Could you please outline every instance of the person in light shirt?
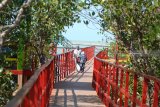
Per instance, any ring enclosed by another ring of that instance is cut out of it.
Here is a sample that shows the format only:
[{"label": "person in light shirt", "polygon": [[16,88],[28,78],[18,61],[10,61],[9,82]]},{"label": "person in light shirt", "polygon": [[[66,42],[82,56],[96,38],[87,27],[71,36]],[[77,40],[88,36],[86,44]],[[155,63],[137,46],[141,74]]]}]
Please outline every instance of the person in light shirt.
[{"label": "person in light shirt", "polygon": [[73,56],[75,61],[75,65],[77,65],[78,58],[80,57],[81,50],[79,46],[77,46],[75,50],[73,52]]},{"label": "person in light shirt", "polygon": [[84,71],[86,60],[87,62],[87,57],[84,51],[82,51],[80,55],[80,65],[79,63],[80,67],[80,71],[83,72]]}]

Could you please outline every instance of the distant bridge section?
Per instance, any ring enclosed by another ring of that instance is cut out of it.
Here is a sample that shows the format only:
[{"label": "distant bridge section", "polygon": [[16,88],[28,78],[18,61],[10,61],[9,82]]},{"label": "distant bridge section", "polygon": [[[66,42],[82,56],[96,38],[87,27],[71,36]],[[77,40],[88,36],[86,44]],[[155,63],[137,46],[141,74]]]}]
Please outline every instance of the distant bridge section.
[{"label": "distant bridge section", "polygon": [[110,46],[106,43],[101,41],[88,41],[90,40],[86,41],[73,40],[71,41],[73,45],[73,46],[77,46],[77,45],[85,47],[83,46],[93,46],[93,45],[97,47],[106,47]]},{"label": "distant bridge section", "polygon": [[[85,40],[87,41],[74,40],[70,40],[70,42],[72,45],[73,46],[69,48],[72,49],[76,48],[76,46],[80,46],[80,48],[90,47],[91,46],[95,46],[96,47],[95,52],[96,53],[97,53],[103,49],[109,47],[109,46],[106,42],[98,41],[91,41],[87,40],[89,41]],[[68,49],[68,47],[66,47],[63,45],[58,45],[58,53],[61,53],[62,52],[61,49],[64,48]]]},{"label": "distant bridge section", "polygon": [[[73,47],[71,48],[76,48],[76,46],[84,47],[95,46],[100,48],[104,48],[110,46],[108,44],[100,41],[84,41],[74,40],[69,41],[71,42]],[[61,45],[60,45],[57,47],[62,48],[69,48]]]}]

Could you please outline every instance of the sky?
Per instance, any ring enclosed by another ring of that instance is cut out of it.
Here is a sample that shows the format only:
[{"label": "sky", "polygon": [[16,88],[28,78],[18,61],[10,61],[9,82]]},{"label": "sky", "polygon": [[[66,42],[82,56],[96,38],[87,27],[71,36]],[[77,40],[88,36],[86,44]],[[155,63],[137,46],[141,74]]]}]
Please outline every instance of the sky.
[{"label": "sky", "polygon": [[[100,34],[97,33],[100,31],[100,26],[94,25],[90,23],[89,25],[85,25],[82,21],[81,23],[76,23],[72,26],[68,28],[66,28],[66,32],[64,34],[63,32],[63,37],[64,35],[67,39],[72,40],[87,41],[104,41],[102,42],[106,41],[106,37],[104,35]],[[111,37],[112,37],[112,35],[108,33],[107,35]]]},{"label": "sky", "polygon": [[[72,26],[68,28],[66,28],[66,32],[62,34],[68,39],[71,40],[88,41],[104,42],[106,41],[106,37],[104,36],[107,35],[107,37],[112,37],[113,39],[113,35],[110,35],[112,34],[106,32],[105,34],[105,35],[101,35],[103,34],[97,33],[100,32],[100,25],[98,24],[100,20],[100,17],[98,15],[98,10],[99,10],[103,9],[99,6],[98,7],[92,6],[94,7],[90,7],[90,9],[84,9],[80,12],[78,14],[80,17],[81,23],[76,23]],[[95,15],[91,17],[89,14],[90,12],[91,14],[94,10],[95,14]],[[89,22],[89,24],[88,25],[84,24],[83,20],[84,21],[85,21],[88,20]],[[108,43],[110,40],[107,39]]]}]

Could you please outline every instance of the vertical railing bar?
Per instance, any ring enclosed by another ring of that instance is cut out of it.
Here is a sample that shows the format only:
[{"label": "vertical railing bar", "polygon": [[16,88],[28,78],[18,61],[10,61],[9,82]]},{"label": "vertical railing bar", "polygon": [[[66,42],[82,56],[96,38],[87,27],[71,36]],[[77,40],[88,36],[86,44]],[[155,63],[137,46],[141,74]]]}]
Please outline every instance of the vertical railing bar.
[{"label": "vertical railing bar", "polygon": [[159,89],[159,85],[155,80],[154,82],[154,87],[153,100],[153,107],[158,107],[158,99],[160,98],[158,98],[160,87]]},{"label": "vertical railing bar", "polygon": [[133,100],[132,106],[135,107],[136,107],[136,103],[137,95],[137,85],[138,77],[135,73],[134,77],[134,81],[133,92],[133,96],[132,97],[134,101]]},{"label": "vertical railing bar", "polygon": [[128,97],[129,91],[128,93],[129,89],[129,73],[130,72],[126,71],[126,79],[125,92],[125,102],[124,107],[128,107]]},{"label": "vertical railing bar", "polygon": [[[124,72],[121,68],[121,72],[120,85],[120,89],[124,88],[123,87],[123,74]],[[124,106],[121,104],[123,104],[122,93],[120,90],[120,99],[119,103],[120,101],[119,105],[120,107]]]},{"label": "vertical railing bar", "polygon": [[[115,70],[116,74],[116,81],[115,79],[116,83],[115,94],[115,102],[117,105],[118,95],[118,88],[117,90],[118,84],[118,79],[119,75],[118,77],[119,73],[119,70],[116,66],[116,72]],[[107,57],[108,57],[108,56],[107,55]]]},{"label": "vertical railing bar", "polygon": [[146,104],[147,95],[148,85],[149,80],[144,77],[142,91],[142,97],[141,106],[142,106]]}]

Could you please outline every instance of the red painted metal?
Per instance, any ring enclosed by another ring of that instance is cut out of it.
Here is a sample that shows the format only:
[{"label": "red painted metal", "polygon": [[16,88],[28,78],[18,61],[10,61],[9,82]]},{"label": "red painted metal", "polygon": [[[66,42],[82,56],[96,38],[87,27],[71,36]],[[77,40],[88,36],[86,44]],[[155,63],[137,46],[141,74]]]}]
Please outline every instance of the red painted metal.
[{"label": "red painted metal", "polygon": [[[73,51],[62,54],[52,56],[54,57],[40,68],[34,72],[34,73],[31,77],[24,85],[16,95],[5,107],[48,107],[50,95],[52,90],[54,87],[54,83],[61,80],[65,78],[69,75],[74,71],[75,71],[75,63],[73,57]],[[90,60],[94,55],[94,47],[90,47],[86,48],[83,48],[83,49],[87,56],[88,60]],[[26,73],[25,75],[31,75],[31,73],[27,73],[30,71],[25,72],[12,70],[13,74],[17,74],[15,75]]]},{"label": "red painted metal", "polygon": [[[75,70],[75,63],[73,57],[73,51],[69,52],[62,54],[56,56],[56,61],[55,63],[57,71],[56,69],[56,76],[55,74],[56,79],[56,83],[57,82],[65,78]],[[84,51],[87,57],[87,60],[91,60],[89,59],[93,58],[94,54],[94,51],[95,47],[94,46],[92,47],[82,48],[82,51]]]},{"label": "red painted metal", "polygon": [[135,107],[136,107],[136,103],[137,91],[137,83],[138,79],[137,81],[138,77],[135,73],[134,78],[134,84],[133,88],[134,92],[133,93],[133,97],[132,95],[134,102],[133,100],[132,106]]},{"label": "red painted metal", "polygon": [[89,59],[93,58],[94,54],[95,48],[93,45],[92,47],[82,48],[82,51],[84,51],[87,57],[87,60],[91,60]]},{"label": "red painted metal", "polygon": [[146,107],[147,94],[148,86],[148,80],[145,78],[144,77],[143,83],[142,96],[141,106]]},{"label": "red painted metal", "polygon": [[11,70],[10,72],[14,75],[22,75],[22,74],[26,76],[32,76],[33,74],[33,72],[29,70]]},{"label": "red painted metal", "polygon": [[[120,70],[121,74],[120,85],[120,89],[122,89],[123,85],[123,80],[124,82],[123,77],[124,79],[124,73],[122,69],[121,68],[121,72]],[[120,94],[120,104],[119,102],[120,107],[122,107],[123,103],[122,95],[123,95],[121,91]]]},{"label": "red painted metal", "polygon": [[[138,73],[128,70],[125,68],[121,66],[105,61],[106,57],[104,54],[107,52],[105,51],[101,51],[103,52],[98,53],[94,59],[93,81],[92,84],[93,88],[96,90],[97,94],[106,106],[107,107],[111,106],[112,107],[131,107],[129,106],[136,107],[146,107],[150,106],[148,98],[149,94],[148,95],[149,84],[153,84],[153,91],[151,91],[151,95],[153,96],[151,102],[151,106],[154,107],[158,107],[160,106],[159,102],[160,94],[160,79],[157,78],[152,76],[147,75],[142,73]],[[137,94],[138,88],[138,87],[142,87],[140,88],[139,89],[139,95]]]},{"label": "red painted metal", "polygon": [[72,52],[68,52],[63,54],[58,54],[60,55],[55,56],[56,61],[55,62],[55,68],[56,68],[55,72],[55,76],[56,82],[57,82],[65,78],[75,70],[74,63],[73,54],[73,50]]},{"label": "red painted metal", "polygon": [[158,92],[160,89],[160,84],[158,84],[155,80],[154,85],[154,93],[153,100],[154,98],[153,107],[158,107]]},{"label": "red painted metal", "polygon": [[128,99],[129,93],[129,72],[127,70],[126,74],[126,78],[125,82],[126,80],[125,89],[125,95],[126,93],[125,98],[125,102],[124,106],[127,107],[128,107],[128,101],[129,97]]}]

